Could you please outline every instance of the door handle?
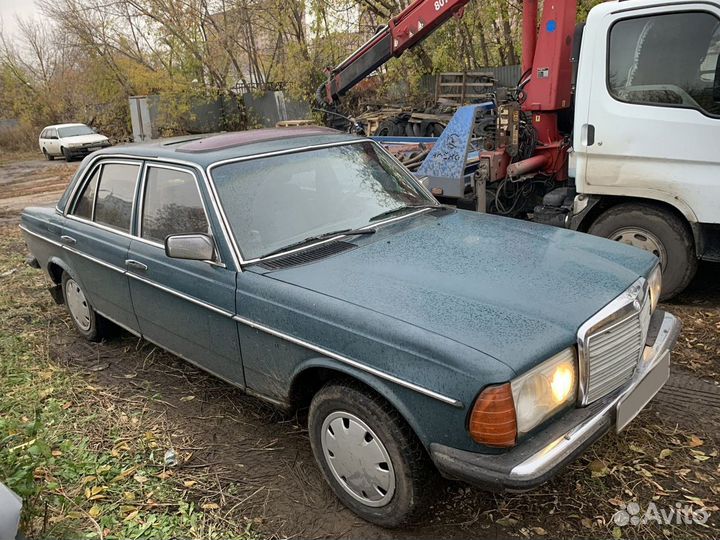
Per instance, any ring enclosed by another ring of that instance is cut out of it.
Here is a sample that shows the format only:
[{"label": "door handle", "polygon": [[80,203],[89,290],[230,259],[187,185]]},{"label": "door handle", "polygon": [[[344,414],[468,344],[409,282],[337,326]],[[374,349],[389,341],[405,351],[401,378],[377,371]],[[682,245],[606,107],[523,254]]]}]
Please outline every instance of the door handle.
[{"label": "door handle", "polygon": [[125,261],[126,267],[131,268],[136,270],[145,271],[149,268],[144,264],[138,261],[132,259],[128,259]]},{"label": "door handle", "polygon": [[581,129],[581,143],[588,147],[593,145],[595,141],[595,129],[594,125],[590,124],[584,124]]},{"label": "door handle", "polygon": [[77,243],[76,239],[70,236],[66,235],[61,235],[60,240],[66,244],[73,245]]}]

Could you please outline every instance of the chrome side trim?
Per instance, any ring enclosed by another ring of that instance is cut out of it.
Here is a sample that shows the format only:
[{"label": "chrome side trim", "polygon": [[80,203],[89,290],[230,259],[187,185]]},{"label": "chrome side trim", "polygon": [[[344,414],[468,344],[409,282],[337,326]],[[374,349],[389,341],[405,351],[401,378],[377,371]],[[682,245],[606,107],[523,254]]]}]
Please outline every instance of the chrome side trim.
[{"label": "chrome side trim", "polygon": [[176,290],[157,283],[151,280],[131,272],[126,272],[127,276],[136,280],[142,282],[171,294],[180,298],[229,318],[231,318],[235,315],[231,312]]},{"label": "chrome side trim", "polygon": [[585,322],[580,327],[577,333],[578,359],[578,401],[581,406],[587,405],[589,376],[589,367],[587,355],[588,349],[588,339],[591,334],[601,328],[625,319],[641,309],[645,298],[648,293],[648,285],[646,279],[641,277],[637,280],[627,289]]},{"label": "chrome side trim", "polygon": [[57,247],[63,247],[63,245],[59,242],[46,237],[40,234],[30,230],[24,225],[20,223],[19,228],[29,235],[36,237],[45,241]]},{"label": "chrome side trim", "polygon": [[84,253],[74,248],[70,247],[64,244],[61,248],[93,262],[104,267],[115,271],[122,274],[126,273],[125,269],[112,264],[92,256]]},{"label": "chrome side trim", "polygon": [[371,374],[380,378],[394,383],[442,402],[460,408],[464,408],[463,402],[409,382],[336,353],[326,349],[289,335],[243,317],[235,315],[233,319],[245,325],[272,335],[336,360],[340,362]]}]

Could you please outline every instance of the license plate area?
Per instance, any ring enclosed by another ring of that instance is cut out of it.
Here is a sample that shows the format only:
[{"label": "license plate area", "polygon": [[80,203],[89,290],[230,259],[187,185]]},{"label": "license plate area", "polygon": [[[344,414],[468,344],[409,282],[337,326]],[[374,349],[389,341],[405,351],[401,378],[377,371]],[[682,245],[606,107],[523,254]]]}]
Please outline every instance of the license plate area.
[{"label": "license plate area", "polygon": [[633,390],[619,401],[616,410],[616,431],[619,432],[629,424],[656,394],[669,378],[670,368],[670,351],[666,351],[659,361]]}]

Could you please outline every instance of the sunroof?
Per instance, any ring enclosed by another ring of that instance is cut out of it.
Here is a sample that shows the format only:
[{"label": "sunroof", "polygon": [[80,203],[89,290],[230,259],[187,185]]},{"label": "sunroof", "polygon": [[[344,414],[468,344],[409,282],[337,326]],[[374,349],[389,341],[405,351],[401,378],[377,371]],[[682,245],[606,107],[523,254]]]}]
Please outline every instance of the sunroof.
[{"label": "sunroof", "polygon": [[324,127],[314,126],[312,127],[286,128],[273,128],[252,130],[222,134],[191,141],[178,147],[176,151],[191,153],[201,153],[221,150],[254,143],[300,137],[335,134],[339,131]]}]

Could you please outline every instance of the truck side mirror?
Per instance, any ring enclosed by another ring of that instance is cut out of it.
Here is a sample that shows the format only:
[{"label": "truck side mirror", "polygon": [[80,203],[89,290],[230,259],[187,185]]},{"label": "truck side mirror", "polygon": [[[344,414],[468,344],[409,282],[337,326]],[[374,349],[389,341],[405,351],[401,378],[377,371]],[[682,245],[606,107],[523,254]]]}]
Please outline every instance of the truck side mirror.
[{"label": "truck side mirror", "polygon": [[165,252],[167,256],[173,258],[190,260],[211,261],[215,259],[215,247],[213,239],[209,234],[178,234],[168,236],[165,240]]}]

